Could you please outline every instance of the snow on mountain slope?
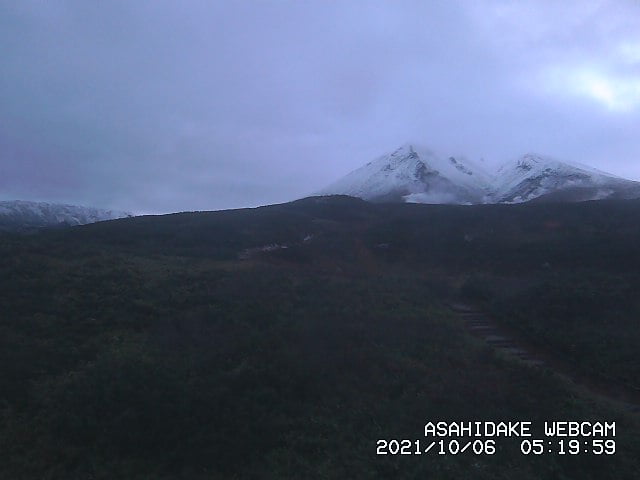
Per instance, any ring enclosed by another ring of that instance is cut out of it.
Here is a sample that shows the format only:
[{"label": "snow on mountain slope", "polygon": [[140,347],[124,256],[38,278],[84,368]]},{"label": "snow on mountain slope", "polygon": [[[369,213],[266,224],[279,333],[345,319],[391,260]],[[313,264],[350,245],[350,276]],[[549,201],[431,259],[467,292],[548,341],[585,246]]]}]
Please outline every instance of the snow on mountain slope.
[{"label": "snow on mountain slope", "polygon": [[640,183],[628,180],[579,164],[558,161],[550,157],[533,154],[527,154],[515,160],[506,163],[497,170],[496,178],[500,180],[491,196],[495,203],[518,203],[553,195],[553,199],[561,199],[565,201],[575,201],[592,200],[612,197],[625,198],[632,198],[640,193]]},{"label": "snow on mountain slope", "polygon": [[480,163],[475,163],[464,158],[441,157],[429,150],[407,144],[392,153],[384,155],[356,170],[319,192],[320,195],[345,194],[373,201],[462,204],[495,203],[519,203],[533,200],[580,201],[608,198],[640,198],[640,182],[628,180],[579,164],[559,161],[549,157],[533,154],[528,154],[509,162],[492,172]]},{"label": "snow on mountain slope", "polygon": [[82,225],[102,221],[132,216],[132,214],[124,212],[61,204],[53,204],[42,202],[20,201],[0,201],[0,230],[21,230],[45,227]]},{"label": "snow on mountain slope", "polygon": [[406,144],[392,153],[384,155],[354,171],[319,192],[320,195],[337,194],[345,194],[373,201],[400,201],[422,203],[483,203],[487,195],[491,193],[492,176],[480,165],[463,158],[441,158],[430,150]]}]

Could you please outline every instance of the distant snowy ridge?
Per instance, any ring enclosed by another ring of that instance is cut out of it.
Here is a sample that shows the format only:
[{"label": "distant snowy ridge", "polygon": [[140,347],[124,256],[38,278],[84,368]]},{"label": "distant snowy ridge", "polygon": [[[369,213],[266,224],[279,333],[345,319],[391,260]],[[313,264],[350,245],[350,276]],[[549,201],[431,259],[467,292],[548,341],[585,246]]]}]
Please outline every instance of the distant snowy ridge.
[{"label": "distant snowy ridge", "polygon": [[69,226],[82,225],[101,221],[133,216],[131,213],[119,211],[99,209],[95,208],[53,203],[25,201],[19,200],[15,201],[0,201],[0,230],[20,230],[59,226]]},{"label": "distant snowy ridge", "polygon": [[393,152],[382,156],[354,171],[320,191],[319,195],[344,194],[359,197],[369,201],[460,204],[505,203],[518,203],[535,200],[579,201],[606,198],[640,198],[640,183],[625,179],[579,164],[558,161],[552,158],[535,154],[528,154],[506,163],[493,171],[480,162],[475,162],[463,157],[441,157],[428,149],[406,144]]}]

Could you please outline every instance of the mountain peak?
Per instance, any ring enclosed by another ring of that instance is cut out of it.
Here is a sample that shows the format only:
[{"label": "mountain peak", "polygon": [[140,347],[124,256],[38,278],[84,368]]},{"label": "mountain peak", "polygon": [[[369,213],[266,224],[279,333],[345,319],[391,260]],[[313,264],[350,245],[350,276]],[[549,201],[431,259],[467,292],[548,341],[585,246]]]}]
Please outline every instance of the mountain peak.
[{"label": "mountain peak", "polygon": [[483,168],[463,158],[449,157],[442,157],[427,148],[418,147],[413,143],[406,143],[390,153],[381,156],[322,190],[319,194],[346,194],[374,201],[398,201],[428,203],[482,203],[488,191],[490,175]]}]

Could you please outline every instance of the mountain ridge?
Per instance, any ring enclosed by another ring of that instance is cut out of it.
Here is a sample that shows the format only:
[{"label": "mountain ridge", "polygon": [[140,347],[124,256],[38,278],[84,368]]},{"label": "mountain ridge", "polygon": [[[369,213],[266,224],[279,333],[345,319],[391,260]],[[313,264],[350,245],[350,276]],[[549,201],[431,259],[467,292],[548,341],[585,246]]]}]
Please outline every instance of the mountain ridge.
[{"label": "mountain ridge", "polygon": [[580,201],[610,198],[640,198],[640,182],[633,181],[574,162],[563,161],[544,155],[529,153],[503,163],[494,169],[460,156],[440,156],[430,150],[407,143],[391,153],[383,155],[337,180],[317,193],[321,195],[334,194],[345,194],[376,202],[388,202],[460,204],[520,203],[545,198],[558,201]]},{"label": "mountain ridge", "polygon": [[19,200],[11,201],[0,201],[0,231],[16,231],[33,230],[41,228],[82,225],[103,221],[134,216],[128,212],[65,204]]}]

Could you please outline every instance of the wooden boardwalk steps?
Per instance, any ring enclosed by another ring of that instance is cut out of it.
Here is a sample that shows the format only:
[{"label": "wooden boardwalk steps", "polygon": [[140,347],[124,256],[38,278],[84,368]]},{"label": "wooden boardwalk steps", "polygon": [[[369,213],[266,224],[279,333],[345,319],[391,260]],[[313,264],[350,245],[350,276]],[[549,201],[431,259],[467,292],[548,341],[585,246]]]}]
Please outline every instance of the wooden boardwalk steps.
[{"label": "wooden boardwalk steps", "polygon": [[492,346],[499,352],[531,366],[540,366],[545,364],[544,360],[535,356],[534,354],[526,349],[507,334],[500,327],[490,320],[488,316],[468,305],[456,303],[458,304],[449,304],[450,308],[464,321],[467,328],[473,335],[484,340],[487,344]]},{"label": "wooden boardwalk steps", "polygon": [[470,305],[459,303],[449,303],[448,306],[464,324],[470,334],[482,340],[497,352],[505,357],[534,368],[547,368],[566,381],[589,392],[594,395],[614,403],[626,410],[640,415],[640,398],[632,392],[624,391],[620,386],[572,373],[570,368],[564,368],[561,362],[539,352],[519,340],[506,329],[495,322],[487,315]]}]

